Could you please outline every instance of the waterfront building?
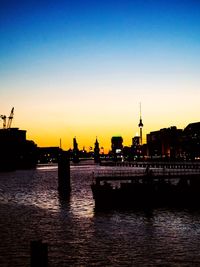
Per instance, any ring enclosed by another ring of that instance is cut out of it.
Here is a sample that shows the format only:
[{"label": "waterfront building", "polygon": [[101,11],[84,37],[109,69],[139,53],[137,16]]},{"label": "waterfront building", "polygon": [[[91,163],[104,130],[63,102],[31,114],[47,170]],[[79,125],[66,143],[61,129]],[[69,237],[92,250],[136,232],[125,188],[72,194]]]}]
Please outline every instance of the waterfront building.
[{"label": "waterfront building", "polygon": [[195,123],[191,123],[184,129],[177,129],[175,126],[168,128],[161,129],[157,131],[150,132],[147,136],[147,156],[150,158],[164,158],[173,159],[180,160],[178,159],[185,160],[196,160],[200,159],[200,121]]},{"label": "waterfront building", "polygon": [[171,159],[180,158],[180,157],[182,153],[182,149],[181,145],[183,129],[178,129],[174,126],[172,126],[172,127],[160,129],[161,130],[150,132],[147,136],[147,156],[151,158],[162,158]]},{"label": "waterfront building", "polygon": [[57,163],[58,161],[58,159],[62,151],[63,150],[59,147],[38,147],[37,151],[38,159],[38,163]]},{"label": "waterfront building", "polygon": [[140,137],[138,136],[136,136],[132,138],[132,146],[136,148],[137,147],[140,145]]},{"label": "waterfront building", "polygon": [[121,160],[123,156],[122,154],[123,150],[123,138],[120,136],[113,136],[111,139],[111,149],[112,155],[114,160]]},{"label": "waterfront building", "polygon": [[182,145],[183,149],[184,158],[187,160],[193,160],[200,159],[200,122],[195,122],[197,123],[190,123],[183,131]]},{"label": "waterfront building", "polygon": [[0,170],[11,170],[27,168],[32,168],[36,166],[37,162],[37,146],[33,141],[27,140],[26,139],[26,130],[19,130],[19,128],[4,128],[0,130]]},{"label": "waterfront building", "polygon": [[139,158],[140,158],[141,154],[140,138],[140,136],[136,136],[132,138],[131,153],[131,159],[135,160]]}]

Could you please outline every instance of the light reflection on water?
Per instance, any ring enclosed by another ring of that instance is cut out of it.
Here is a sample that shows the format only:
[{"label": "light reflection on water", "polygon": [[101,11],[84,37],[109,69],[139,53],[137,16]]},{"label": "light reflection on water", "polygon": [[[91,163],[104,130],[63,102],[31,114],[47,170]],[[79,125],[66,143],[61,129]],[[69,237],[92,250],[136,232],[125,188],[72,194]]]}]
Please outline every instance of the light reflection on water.
[{"label": "light reflection on water", "polygon": [[71,183],[72,189],[69,199],[63,200],[57,192],[57,167],[53,166],[27,171],[18,171],[11,173],[0,173],[0,225],[1,229],[0,236],[0,258],[1,266],[29,266],[29,240],[41,239],[49,244],[49,266],[56,266],[161,266],[200,266],[200,254],[199,250],[200,240],[200,211],[183,211],[161,209],[150,212],[140,211],[126,211],[94,212],[94,204],[90,187],[93,169],[104,169],[93,165],[71,166]]}]

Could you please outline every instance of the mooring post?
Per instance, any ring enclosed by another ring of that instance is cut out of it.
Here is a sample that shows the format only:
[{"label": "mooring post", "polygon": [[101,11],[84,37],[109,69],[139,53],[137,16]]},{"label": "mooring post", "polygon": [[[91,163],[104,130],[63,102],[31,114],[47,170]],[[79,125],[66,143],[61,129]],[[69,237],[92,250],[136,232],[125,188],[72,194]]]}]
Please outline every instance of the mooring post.
[{"label": "mooring post", "polygon": [[69,194],[70,190],[71,192],[70,174],[70,162],[69,157],[67,152],[62,151],[62,152],[59,157],[58,164],[58,190],[60,194]]},{"label": "mooring post", "polygon": [[31,267],[48,267],[48,244],[46,243],[42,243],[42,241],[40,240],[38,241],[31,241]]}]

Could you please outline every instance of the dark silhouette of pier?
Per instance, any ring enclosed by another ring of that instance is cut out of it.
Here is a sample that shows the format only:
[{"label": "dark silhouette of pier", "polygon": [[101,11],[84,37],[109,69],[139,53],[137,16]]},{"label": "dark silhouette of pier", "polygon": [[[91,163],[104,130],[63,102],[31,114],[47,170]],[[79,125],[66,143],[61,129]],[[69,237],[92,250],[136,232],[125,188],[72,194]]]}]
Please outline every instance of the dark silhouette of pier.
[{"label": "dark silhouette of pier", "polygon": [[167,171],[163,169],[155,169],[153,170],[148,167],[147,168],[139,171],[124,170],[108,171],[100,172],[94,174],[94,181],[91,186],[96,209],[125,208],[142,208],[171,207],[200,207],[200,170],[187,170],[187,172],[183,170],[174,170]]}]

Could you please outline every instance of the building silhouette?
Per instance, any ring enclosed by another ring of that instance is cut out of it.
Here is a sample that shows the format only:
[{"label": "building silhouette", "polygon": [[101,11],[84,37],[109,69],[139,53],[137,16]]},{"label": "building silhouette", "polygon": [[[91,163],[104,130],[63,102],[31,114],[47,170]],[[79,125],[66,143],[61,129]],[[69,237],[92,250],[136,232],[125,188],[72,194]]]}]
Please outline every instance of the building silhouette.
[{"label": "building silhouette", "polygon": [[4,128],[0,130],[0,170],[11,170],[29,168],[33,168],[36,166],[37,162],[37,146],[33,141],[27,140],[26,139],[26,130],[19,130],[19,128]]},{"label": "building silhouette", "polygon": [[191,123],[184,129],[178,129],[174,126],[168,128],[164,128],[157,131],[150,132],[147,136],[147,156],[150,158],[158,158],[174,160],[193,160],[200,159],[200,122],[195,123]]},{"label": "building silhouette", "polygon": [[182,134],[183,130],[182,129],[178,129],[174,126],[172,126],[172,127],[160,129],[161,130],[150,132],[147,136],[147,156],[151,158],[160,158],[171,159],[180,158],[181,152],[182,152],[181,147]]},{"label": "building silhouette", "polygon": [[187,160],[191,160],[200,159],[200,122],[195,122],[197,123],[191,123],[183,130],[182,143],[182,153],[183,157]]},{"label": "building silhouette", "polygon": [[131,153],[131,159],[134,160],[139,159],[141,156],[141,150],[140,139],[141,137],[140,136],[136,136],[132,138]]},{"label": "building silhouette", "polygon": [[123,138],[120,136],[113,136],[111,139],[111,150],[112,156],[115,161],[120,160],[122,159],[123,155]]},{"label": "building silhouette", "polygon": [[57,163],[60,155],[61,155],[62,151],[63,150],[59,147],[38,147],[37,151],[37,155],[38,163]]}]

